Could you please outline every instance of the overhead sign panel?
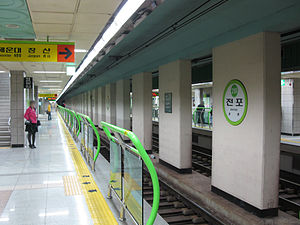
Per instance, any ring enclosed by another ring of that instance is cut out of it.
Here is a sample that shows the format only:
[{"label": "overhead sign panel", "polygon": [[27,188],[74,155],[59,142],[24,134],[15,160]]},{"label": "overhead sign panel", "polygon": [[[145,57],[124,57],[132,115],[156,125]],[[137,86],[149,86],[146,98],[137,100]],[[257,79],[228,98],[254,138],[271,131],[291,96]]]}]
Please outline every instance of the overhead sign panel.
[{"label": "overhead sign panel", "polygon": [[38,97],[53,98],[56,98],[57,96],[57,94],[40,94],[42,93],[38,94]]},{"label": "overhead sign panel", "polygon": [[62,42],[46,42],[24,41],[0,41],[0,61],[18,61],[41,62],[75,62],[75,56],[74,49],[75,51],[75,46],[73,42],[68,43]]}]

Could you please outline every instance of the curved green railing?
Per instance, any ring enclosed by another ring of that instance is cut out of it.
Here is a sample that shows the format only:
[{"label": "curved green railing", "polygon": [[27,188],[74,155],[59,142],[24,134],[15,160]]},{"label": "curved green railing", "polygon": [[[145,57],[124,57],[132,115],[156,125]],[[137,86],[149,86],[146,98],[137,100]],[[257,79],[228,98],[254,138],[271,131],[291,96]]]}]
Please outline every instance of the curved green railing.
[{"label": "curved green railing", "polygon": [[154,222],[156,218],[158,209],[159,208],[160,194],[159,182],[155,168],[151,160],[145,150],[143,146],[137,137],[134,133],[130,131],[116,126],[102,121],[101,125],[104,131],[109,139],[115,142],[115,137],[111,135],[109,129],[112,131],[117,132],[129,138],[132,142],[136,148],[132,147],[129,149],[141,157],[149,171],[152,180],[153,188],[153,204],[150,216],[146,224],[147,225],[152,225]]},{"label": "curved green railing", "polygon": [[[202,112],[208,112],[209,114],[208,125],[211,126],[211,121],[210,121],[212,109],[211,107],[197,107],[194,111],[192,115],[192,119],[195,124],[197,124],[196,118],[195,117],[198,109],[199,110],[205,110]],[[209,111],[204,111],[207,110]]]},{"label": "curved green railing", "polygon": [[[71,127],[72,129],[74,125],[73,123],[74,117],[78,122],[78,126],[77,135],[76,133],[77,137],[78,137],[80,133],[81,129],[81,124],[79,119],[76,113],[75,112],[75,111],[68,109],[58,105],[58,107],[61,111],[65,111],[67,112],[72,116],[73,120],[71,122]],[[69,124],[69,121],[68,122]]]},{"label": "curved green railing", "polygon": [[[97,149],[96,156],[95,154],[93,161],[94,159],[94,163],[96,161],[100,152],[100,136],[98,131],[93,122],[90,118],[89,116],[79,113],[76,114],[80,117],[84,117],[90,124],[90,125],[94,131],[96,135],[97,141]],[[80,118],[81,120],[83,119],[81,118]]]}]

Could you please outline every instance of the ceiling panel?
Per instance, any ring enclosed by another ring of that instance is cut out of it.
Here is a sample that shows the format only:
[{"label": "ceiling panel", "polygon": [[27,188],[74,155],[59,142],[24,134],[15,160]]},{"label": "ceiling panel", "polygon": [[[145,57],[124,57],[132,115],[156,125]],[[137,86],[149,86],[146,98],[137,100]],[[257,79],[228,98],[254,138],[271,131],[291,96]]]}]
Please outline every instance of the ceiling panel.
[{"label": "ceiling panel", "polygon": [[48,32],[41,32],[37,34],[37,38],[39,41],[43,41],[47,40],[47,36],[49,41],[69,41],[70,37],[70,33],[64,33]]},{"label": "ceiling panel", "polygon": [[75,10],[77,2],[77,0],[27,0],[30,10],[30,11],[49,12],[62,12],[73,13]]},{"label": "ceiling panel", "polygon": [[97,24],[95,25],[103,24],[103,27],[106,24],[109,19],[111,15],[109,14],[91,13],[78,13],[76,17],[75,22],[77,24]]},{"label": "ceiling panel", "polygon": [[104,0],[85,0],[80,2],[78,12],[83,13],[110,13],[112,14],[120,3],[123,1],[121,0],[108,0],[110,1]]},{"label": "ceiling panel", "polygon": [[71,31],[71,27],[73,27],[69,24],[44,24],[40,23],[42,24],[34,24],[34,28],[37,33],[41,32],[46,33],[56,32],[57,33],[69,33]]},{"label": "ceiling panel", "polygon": [[80,33],[84,32],[85,33],[94,33],[98,35],[101,31],[103,28],[105,24],[105,23],[103,24],[96,24],[98,25],[92,24],[75,24],[74,28],[73,29],[74,32]]},{"label": "ceiling panel", "polygon": [[7,68],[7,70],[24,70],[24,69],[23,65],[19,62],[1,62],[2,67]]},{"label": "ceiling panel", "polygon": [[72,24],[74,15],[73,13],[57,13],[39,12],[34,12],[33,14],[32,12],[32,17],[33,23],[44,23],[61,24]]}]

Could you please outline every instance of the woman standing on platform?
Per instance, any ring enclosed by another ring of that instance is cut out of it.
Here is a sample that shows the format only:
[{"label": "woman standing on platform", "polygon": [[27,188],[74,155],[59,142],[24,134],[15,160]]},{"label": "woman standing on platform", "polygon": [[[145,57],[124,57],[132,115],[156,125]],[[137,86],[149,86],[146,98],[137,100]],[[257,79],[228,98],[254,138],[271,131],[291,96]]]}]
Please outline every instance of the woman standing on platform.
[{"label": "woman standing on platform", "polygon": [[29,147],[33,149],[34,148],[36,148],[35,143],[35,136],[36,132],[38,132],[37,118],[35,106],[35,101],[30,101],[30,105],[28,109],[26,111],[24,117],[27,120],[25,124],[26,124],[26,129],[24,130],[28,132],[27,138],[28,136]]}]

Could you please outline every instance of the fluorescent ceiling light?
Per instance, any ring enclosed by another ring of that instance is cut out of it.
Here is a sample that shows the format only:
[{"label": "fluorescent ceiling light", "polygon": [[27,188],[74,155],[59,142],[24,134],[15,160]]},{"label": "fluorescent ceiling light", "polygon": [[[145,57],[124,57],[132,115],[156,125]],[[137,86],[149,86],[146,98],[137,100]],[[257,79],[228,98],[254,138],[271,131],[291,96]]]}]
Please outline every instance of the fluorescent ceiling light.
[{"label": "fluorescent ceiling light", "polygon": [[85,49],[84,49],[75,49],[75,52],[78,53],[84,53],[89,51]]},{"label": "fluorescent ceiling light", "polygon": [[38,82],[50,83],[63,82],[59,80],[42,80]]},{"label": "fluorescent ceiling light", "polygon": [[47,89],[52,91],[53,90],[53,91],[57,90],[61,90],[63,89]]},{"label": "fluorescent ceiling light", "polygon": [[35,71],[32,73],[39,74],[64,74],[67,72],[63,71]]},{"label": "fluorescent ceiling light", "polygon": [[93,60],[104,47],[110,40],[120,29],[127,21],[136,11],[145,1],[146,0],[128,0],[123,6],[117,14],[110,26],[107,29],[99,40],[95,45],[93,49],[89,52],[87,56],[80,66],[64,88],[62,92],[58,98],[64,93],[77,78]]},{"label": "fluorescent ceiling light", "polygon": [[0,71],[0,73],[6,73],[8,71]]},{"label": "fluorescent ceiling light", "polygon": [[5,222],[9,221],[9,218],[5,217],[4,218],[0,218],[0,222]]},{"label": "fluorescent ceiling light", "polygon": [[293,71],[281,72],[281,75],[291,74],[295,73],[299,73],[300,71],[300,70],[296,71]]},{"label": "fluorescent ceiling light", "polygon": [[56,87],[61,87],[59,86],[41,86],[44,87],[50,88],[49,87],[51,88]]},{"label": "fluorescent ceiling light", "polygon": [[68,76],[72,76],[75,75],[76,69],[74,66],[68,66],[66,69],[67,74]]}]

